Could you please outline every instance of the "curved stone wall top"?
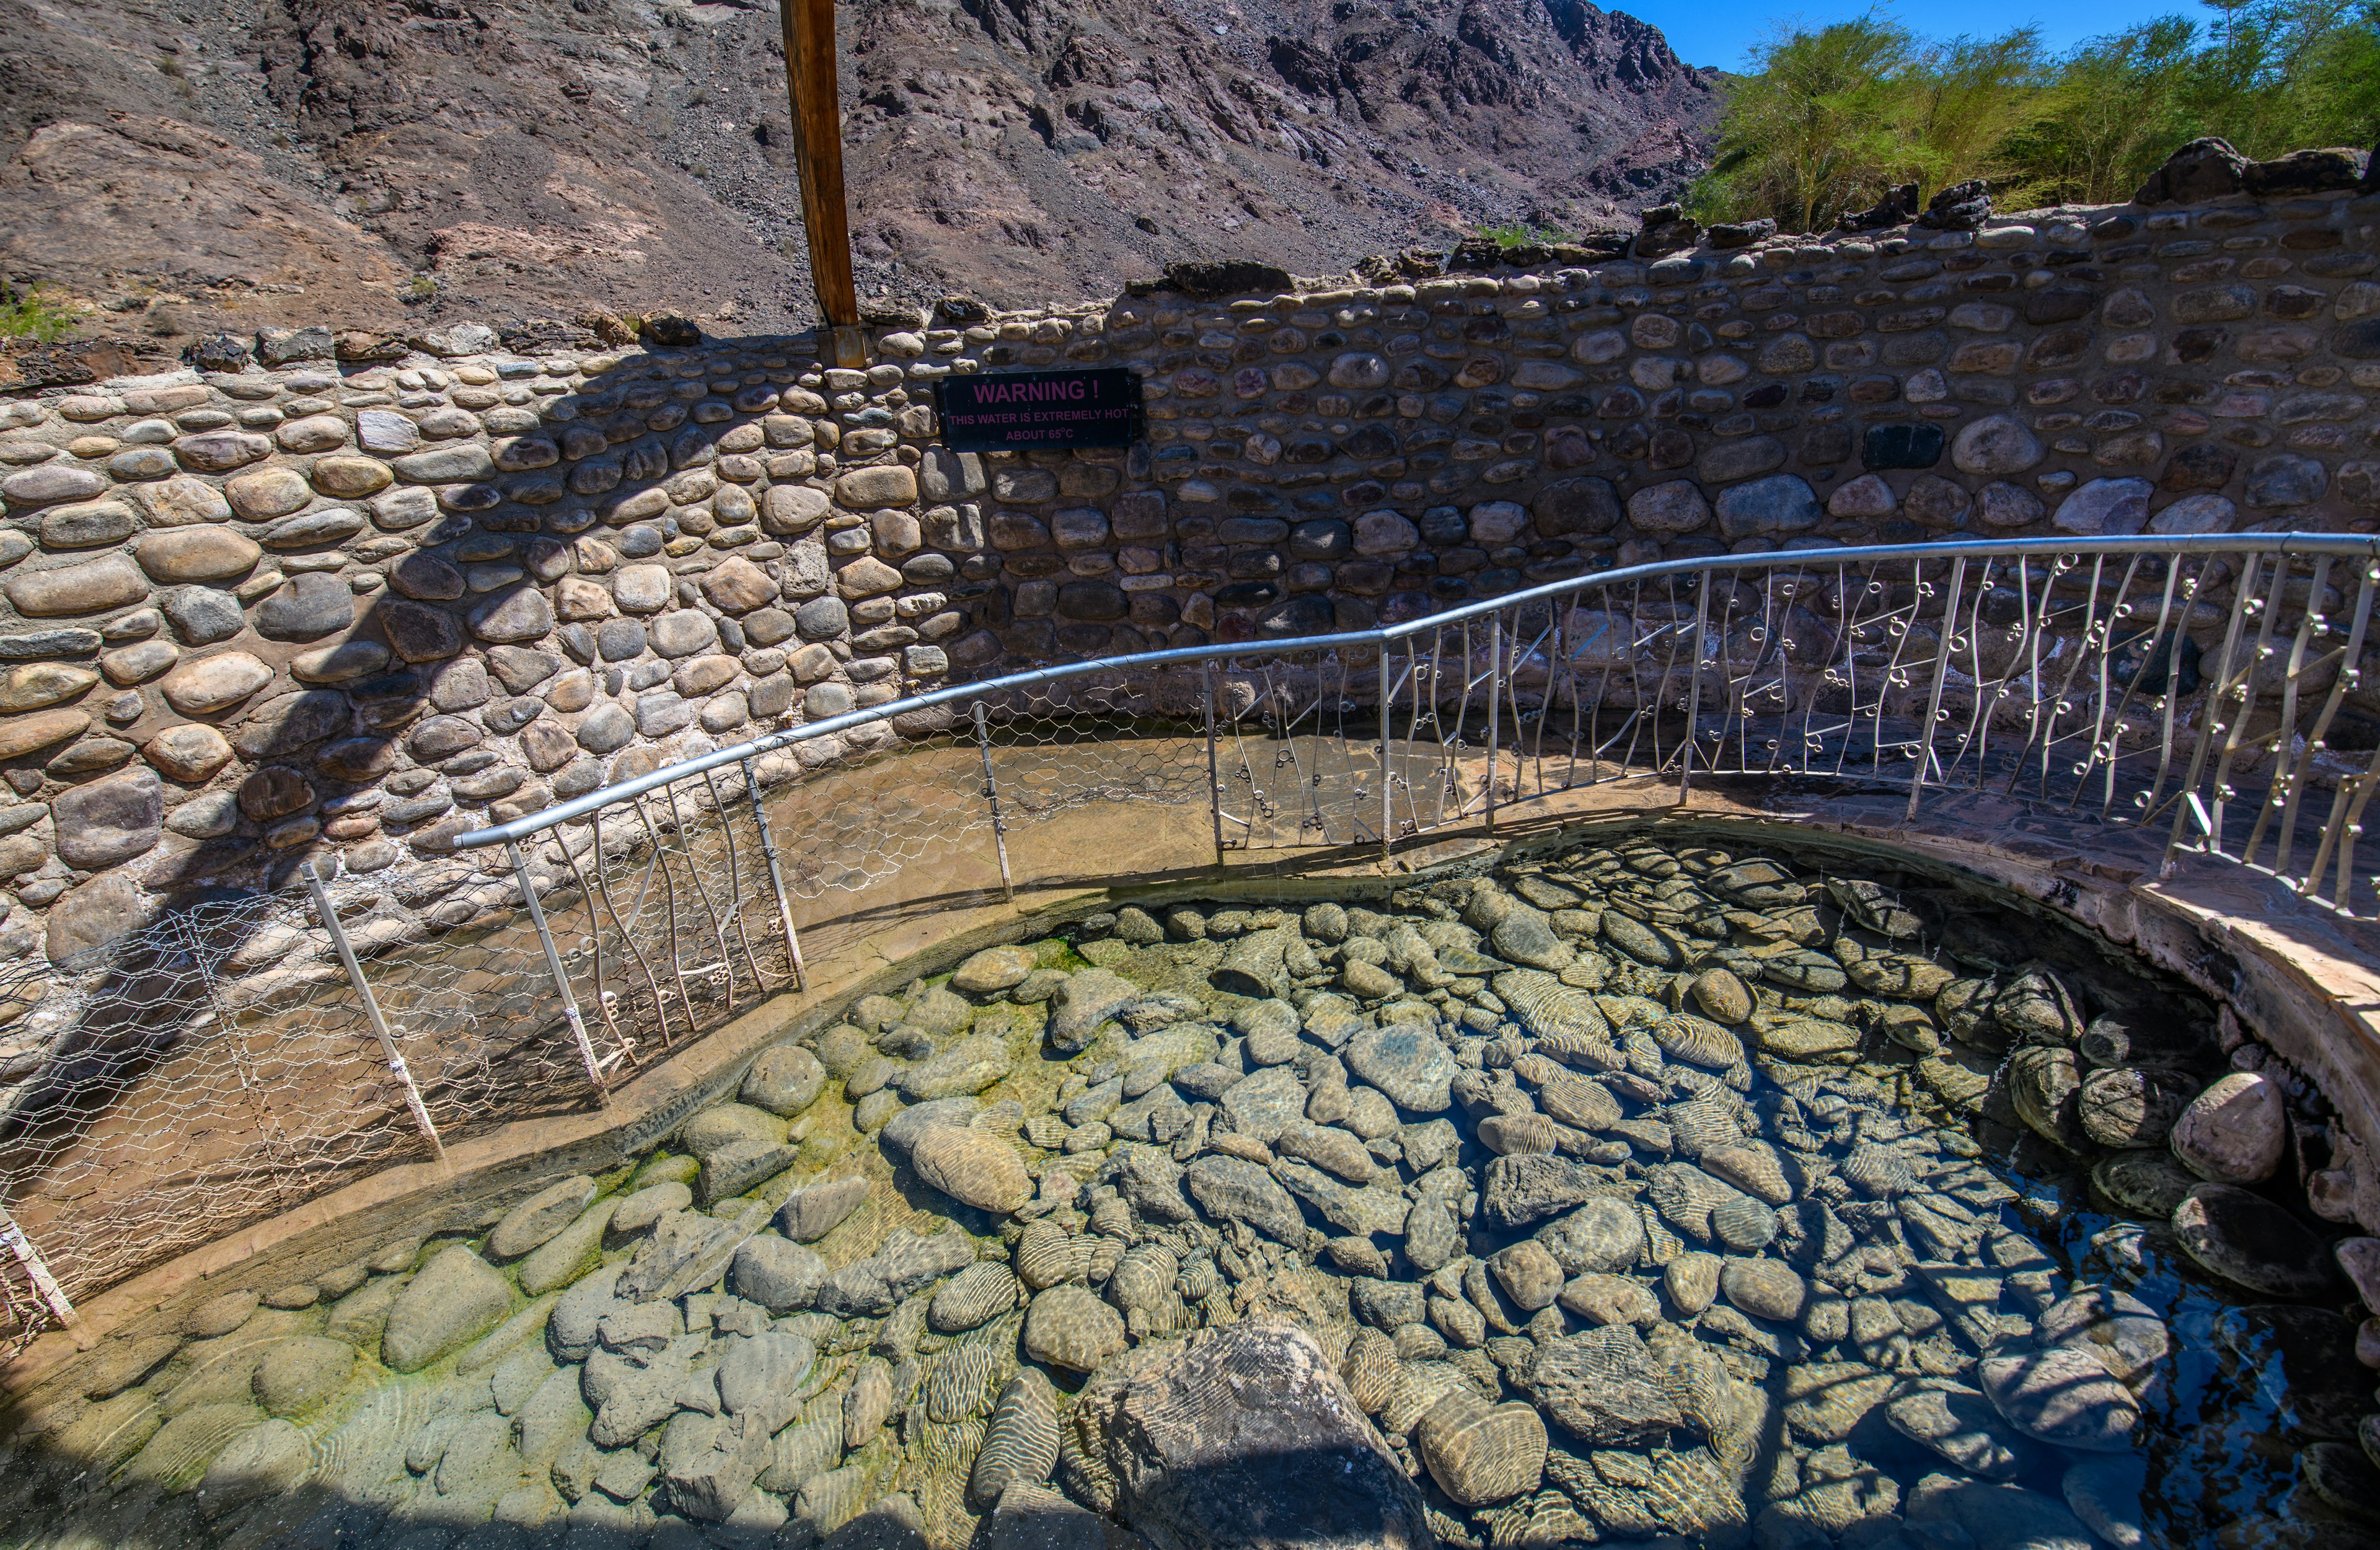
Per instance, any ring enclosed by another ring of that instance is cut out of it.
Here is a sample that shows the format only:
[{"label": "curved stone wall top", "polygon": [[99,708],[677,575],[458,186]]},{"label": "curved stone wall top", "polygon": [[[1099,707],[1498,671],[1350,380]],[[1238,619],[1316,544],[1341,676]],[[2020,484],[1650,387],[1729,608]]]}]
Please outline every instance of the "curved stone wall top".
[{"label": "curved stone wall top", "polygon": [[[953,328],[875,330],[864,369],[824,367],[809,335],[662,349],[512,355],[473,324],[398,339],[312,330],[266,334],[249,369],[137,378],[0,400],[0,878],[9,895],[0,950],[57,957],[104,940],[183,890],[273,880],[304,855],[364,874],[449,850],[453,836],[735,737],[892,699],[960,675],[1073,656],[1368,625],[1617,563],[1793,546],[1926,538],[2380,527],[2380,283],[2373,279],[2380,198],[2338,196],[2174,210],[2059,210],[2008,218],[1981,232],[1782,240],[1742,251],[1202,302],[1165,293]],[[1148,440],[1128,451],[958,456],[936,447],[930,383],[951,372],[1092,362],[1130,365],[1146,378]],[[472,911],[432,891],[405,901],[431,925]]]}]

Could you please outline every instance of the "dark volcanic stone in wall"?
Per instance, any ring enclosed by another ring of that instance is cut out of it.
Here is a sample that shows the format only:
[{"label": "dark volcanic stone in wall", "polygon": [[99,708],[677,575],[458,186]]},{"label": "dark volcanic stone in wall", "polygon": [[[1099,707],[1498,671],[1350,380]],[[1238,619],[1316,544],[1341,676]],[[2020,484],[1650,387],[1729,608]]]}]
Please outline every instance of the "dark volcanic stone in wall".
[{"label": "dark volcanic stone in wall", "polygon": [[1863,448],[1863,463],[1871,469],[1929,469],[1940,462],[1944,446],[1944,433],[1938,426],[1893,424],[1874,426],[1867,430]]}]

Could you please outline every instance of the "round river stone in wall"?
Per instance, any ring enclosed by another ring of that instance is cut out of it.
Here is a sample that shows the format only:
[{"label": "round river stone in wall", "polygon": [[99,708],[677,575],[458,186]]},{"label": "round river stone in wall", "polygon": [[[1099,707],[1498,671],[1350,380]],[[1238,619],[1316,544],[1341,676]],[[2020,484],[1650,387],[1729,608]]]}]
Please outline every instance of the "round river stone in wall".
[{"label": "round river stone in wall", "polygon": [[[100,674],[92,670],[43,661],[9,669],[0,679],[0,714],[10,714],[37,709],[78,696],[98,682]],[[121,653],[112,653],[102,660],[119,683],[127,679]],[[171,648],[166,648],[166,661],[174,660]]]},{"label": "round river stone in wall", "polygon": [[1730,540],[1753,537],[1790,535],[1816,528],[1824,515],[1809,484],[1798,476],[1779,474],[1731,487],[1720,494],[1714,505],[1722,536]]},{"label": "round river stone in wall", "polygon": [[234,751],[219,731],[202,723],[186,723],[164,730],[143,749],[143,755],[165,776],[180,781],[194,782],[206,780],[231,759]]},{"label": "round river stone in wall", "polygon": [[86,871],[99,869],[146,854],[158,840],[163,817],[162,785],[155,771],[144,769],[88,782],[61,793],[52,804],[59,858]]},{"label": "round river stone in wall", "polygon": [[160,687],[167,701],[185,715],[197,716],[226,708],[240,702],[272,681],[273,672],[251,655],[237,650],[188,662],[166,676]]},{"label": "round river stone in wall", "polygon": [[1654,532],[1684,533],[1697,530],[1710,521],[1711,510],[1699,487],[1690,480],[1674,480],[1640,490],[1629,497],[1627,509],[1630,519],[1639,527]]},{"label": "round river stone in wall", "polygon": [[2044,448],[2034,433],[2010,415],[1992,415],[1974,420],[1961,430],[1951,444],[1952,463],[1963,473],[1988,477],[2019,473],[2035,466],[2044,455]]},{"label": "round river stone in wall", "polygon": [[134,565],[121,556],[111,556],[86,563],[42,572],[16,574],[5,585],[6,595],[20,614],[36,618],[89,614],[141,601],[148,596],[149,582]]},{"label": "round river stone in wall", "polygon": [[136,555],[143,570],[160,583],[214,581],[247,575],[262,555],[262,548],[246,537],[214,526],[168,529],[146,535],[136,547]]},{"label": "round river stone in wall", "polygon": [[2129,536],[2141,532],[2147,523],[2147,505],[2154,488],[2143,478],[2099,478],[2085,482],[2066,497],[2052,515],[2053,525],[2065,531],[2088,536]]},{"label": "round river stone in wall", "polygon": [[256,617],[257,633],[275,640],[310,641],[346,628],[353,623],[355,600],[351,588],[336,576],[316,571],[297,575],[258,607]]}]

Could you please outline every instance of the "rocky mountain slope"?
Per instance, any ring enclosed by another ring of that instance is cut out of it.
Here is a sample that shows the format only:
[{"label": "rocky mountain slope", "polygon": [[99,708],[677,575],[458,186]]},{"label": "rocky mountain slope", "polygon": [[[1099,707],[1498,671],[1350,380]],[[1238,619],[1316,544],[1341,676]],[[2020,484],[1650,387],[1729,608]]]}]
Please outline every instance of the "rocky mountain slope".
[{"label": "rocky mountain slope", "polygon": [[[58,285],[105,309],[102,327],[158,337],[322,320],[360,325],[681,309],[741,332],[795,326],[811,313],[774,6],[589,0],[0,0],[0,276]],[[1717,112],[1716,73],[1682,66],[1653,27],[1575,0],[858,0],[841,7],[850,192],[863,295],[920,299],[960,291],[1002,305],[1102,295],[1175,259],[1255,256],[1310,273],[1511,220],[1584,228],[1672,195],[1700,164]]]}]

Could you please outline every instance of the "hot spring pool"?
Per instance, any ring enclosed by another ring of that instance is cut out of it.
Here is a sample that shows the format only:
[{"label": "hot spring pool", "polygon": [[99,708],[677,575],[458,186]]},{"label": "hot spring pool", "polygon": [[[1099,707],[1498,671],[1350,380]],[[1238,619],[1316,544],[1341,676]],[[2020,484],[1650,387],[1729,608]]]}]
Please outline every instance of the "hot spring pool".
[{"label": "hot spring pool", "polygon": [[233,1285],[169,1328],[121,1331],[79,1374],[79,1392],[18,1417],[0,1513],[25,1546],[934,1545],[1000,1542],[992,1508],[1047,1496],[1119,1511],[1113,1454],[1085,1393],[1133,1381],[1203,1329],[1283,1319],[1318,1344],[1450,1545],[1552,1546],[1620,1541],[1789,1550],[2035,1550],[2356,1545],[2380,1533],[2373,1336],[2300,1184],[2325,1135],[2322,1100],[2187,987],[2069,926],[1888,864],[1640,840],[1587,845],[1406,888],[1281,903],[1172,902],[1094,914],[1056,937],[979,951],[944,976],[856,999],[825,1030],[761,1053],[740,1085],[630,1167],[563,1180],[465,1227],[395,1223],[377,1253],[310,1283]]}]

